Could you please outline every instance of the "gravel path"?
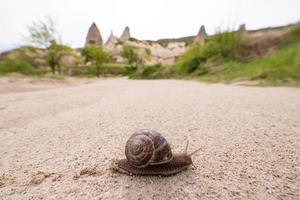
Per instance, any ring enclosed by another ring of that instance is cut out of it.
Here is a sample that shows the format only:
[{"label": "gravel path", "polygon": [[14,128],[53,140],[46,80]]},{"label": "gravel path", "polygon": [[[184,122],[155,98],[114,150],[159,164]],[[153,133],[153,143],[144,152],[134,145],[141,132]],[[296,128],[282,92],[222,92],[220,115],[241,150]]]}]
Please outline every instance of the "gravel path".
[{"label": "gravel path", "polygon": [[[48,90],[19,93],[0,94],[0,199],[167,199],[300,199],[300,89],[292,88],[267,88],[232,86],[218,84],[208,85],[192,81],[162,80],[148,81],[138,81],[120,78],[95,81],[89,84]],[[183,151],[187,138],[190,143],[189,152],[201,146],[202,151],[193,157],[194,165],[188,170],[172,177],[137,177],[114,173],[109,170],[112,158],[124,158],[124,148],[126,140],[137,128],[150,128],[159,131],[167,138],[174,152]]]}]

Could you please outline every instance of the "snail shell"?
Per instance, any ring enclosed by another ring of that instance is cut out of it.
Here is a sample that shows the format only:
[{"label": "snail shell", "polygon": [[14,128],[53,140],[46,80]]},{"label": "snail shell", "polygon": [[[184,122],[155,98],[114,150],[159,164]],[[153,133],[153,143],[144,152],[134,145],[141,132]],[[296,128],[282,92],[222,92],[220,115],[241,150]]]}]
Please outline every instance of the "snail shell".
[{"label": "snail shell", "polygon": [[159,133],[155,131],[146,129],[142,129],[133,134],[129,139],[126,144],[125,150],[125,154],[129,164],[135,167],[140,168],[144,168],[150,165],[157,165],[166,163],[170,162],[173,158],[172,152],[170,147],[168,143],[164,137]]}]

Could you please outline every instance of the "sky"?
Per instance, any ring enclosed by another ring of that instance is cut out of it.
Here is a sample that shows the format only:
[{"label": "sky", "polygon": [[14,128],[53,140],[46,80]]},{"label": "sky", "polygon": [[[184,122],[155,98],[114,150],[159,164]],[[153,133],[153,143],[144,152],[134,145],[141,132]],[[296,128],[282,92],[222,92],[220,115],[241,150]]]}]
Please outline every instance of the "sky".
[{"label": "sky", "polygon": [[228,29],[233,30],[237,28],[240,24],[245,23],[247,29],[255,29],[273,26],[279,26],[300,21],[300,0],[146,0],[49,0],[0,0],[0,51],[7,50],[25,44],[24,35],[27,35],[27,26],[40,19],[42,19],[46,16],[50,16],[54,19],[56,26],[62,37],[63,43],[74,47],[83,47],[89,26],[95,21],[105,42],[112,30],[115,35],[120,36],[126,25],[129,26],[132,37],[145,40],[155,40],[165,38],[175,38],[194,35],[197,33],[201,25],[205,25],[206,31],[210,34],[214,34],[217,29]]}]

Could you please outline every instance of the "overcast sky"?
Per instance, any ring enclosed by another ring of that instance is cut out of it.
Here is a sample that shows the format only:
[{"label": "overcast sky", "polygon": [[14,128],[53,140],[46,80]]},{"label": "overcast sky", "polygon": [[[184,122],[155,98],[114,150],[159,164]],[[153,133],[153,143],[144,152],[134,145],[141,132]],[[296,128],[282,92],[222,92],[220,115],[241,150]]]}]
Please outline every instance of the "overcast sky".
[{"label": "overcast sky", "polygon": [[21,36],[22,34],[26,34],[26,26],[39,19],[47,15],[51,16],[56,23],[59,31],[62,35],[63,42],[74,47],[79,47],[83,46],[87,31],[93,21],[96,23],[101,32],[103,39],[106,40],[112,30],[117,37],[121,34],[125,26],[129,25],[132,36],[139,39],[147,39],[154,40],[164,38],[174,38],[186,36],[195,35],[202,24],[205,25],[206,29],[209,34],[213,34],[217,27],[226,27],[235,28],[242,23],[246,23],[247,29],[255,29],[270,26],[278,26],[296,22],[300,20],[300,0],[146,0],[37,0],[0,0],[0,51],[12,48],[24,43]]}]

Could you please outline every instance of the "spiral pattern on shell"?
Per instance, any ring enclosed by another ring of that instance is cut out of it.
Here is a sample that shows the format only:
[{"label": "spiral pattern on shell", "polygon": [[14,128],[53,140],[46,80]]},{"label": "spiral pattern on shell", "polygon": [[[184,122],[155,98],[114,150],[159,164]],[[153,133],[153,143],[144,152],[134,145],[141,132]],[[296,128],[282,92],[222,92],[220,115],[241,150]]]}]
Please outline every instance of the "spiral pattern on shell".
[{"label": "spiral pattern on shell", "polygon": [[149,165],[155,165],[165,163],[171,161],[173,157],[170,146],[164,137],[159,133],[155,131],[146,129],[142,129],[133,134],[129,139],[126,144],[125,151],[126,157],[130,164],[136,167],[141,168],[145,167]]}]

